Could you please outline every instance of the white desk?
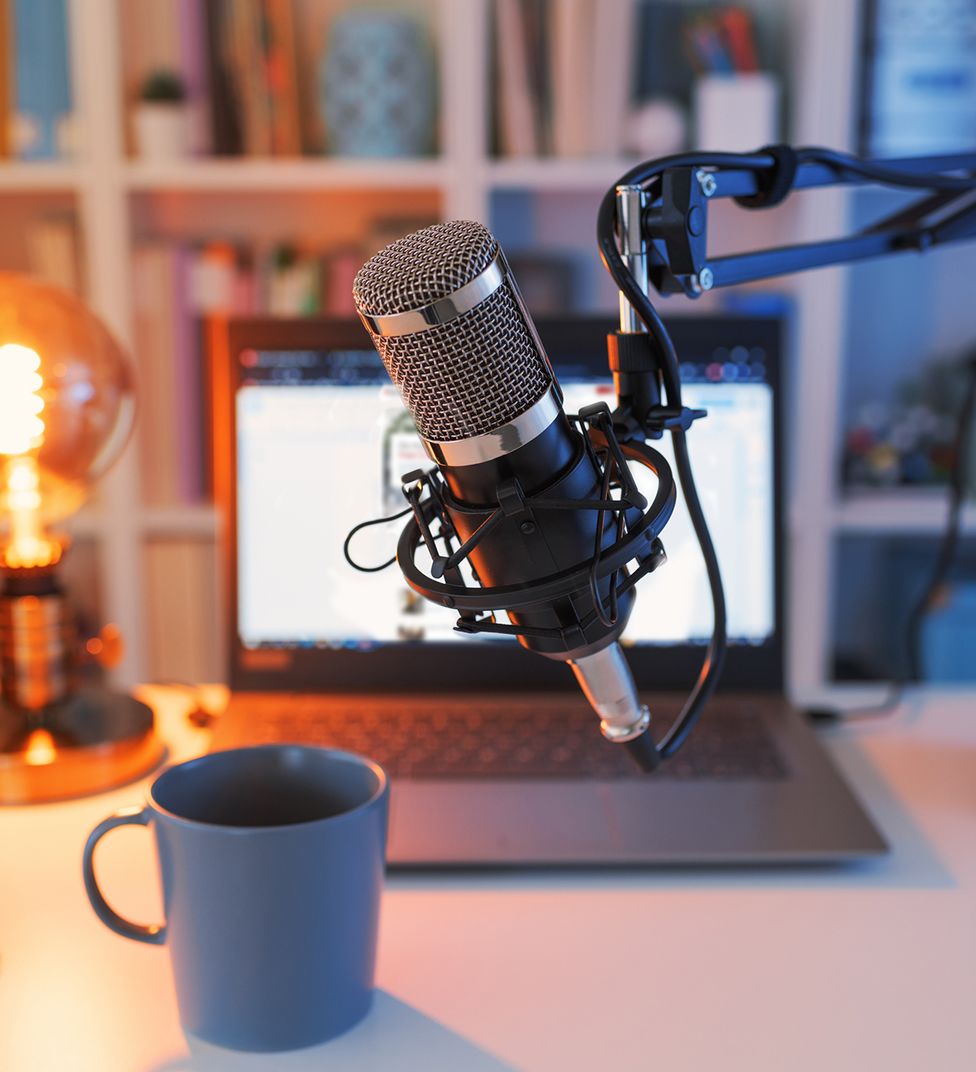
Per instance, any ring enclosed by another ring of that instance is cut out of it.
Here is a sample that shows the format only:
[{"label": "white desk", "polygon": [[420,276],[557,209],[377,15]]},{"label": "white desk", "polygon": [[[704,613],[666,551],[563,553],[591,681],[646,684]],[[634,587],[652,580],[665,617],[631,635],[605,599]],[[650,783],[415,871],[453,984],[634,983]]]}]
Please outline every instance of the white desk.
[{"label": "white desk", "polygon": [[[831,731],[831,747],[894,847],[890,859],[841,871],[696,872],[391,878],[383,907],[376,1006],[365,1022],[344,1037],[320,1048],[270,1058],[229,1053],[186,1040],[179,1027],[165,949],[131,943],[106,931],[87,905],[79,861],[85,837],[95,822],[121,805],[141,802],[139,785],[77,802],[0,811],[0,1068],[5,1072],[227,1072],[238,1069],[311,1070],[587,1070],[784,1070],[964,1070],[976,1069],[976,703],[952,696],[875,723]],[[103,886],[120,910],[137,919],[159,919],[157,880],[146,831],[131,828],[112,833],[99,853]],[[203,749],[207,735],[186,725],[182,695],[152,690],[176,759]]]}]

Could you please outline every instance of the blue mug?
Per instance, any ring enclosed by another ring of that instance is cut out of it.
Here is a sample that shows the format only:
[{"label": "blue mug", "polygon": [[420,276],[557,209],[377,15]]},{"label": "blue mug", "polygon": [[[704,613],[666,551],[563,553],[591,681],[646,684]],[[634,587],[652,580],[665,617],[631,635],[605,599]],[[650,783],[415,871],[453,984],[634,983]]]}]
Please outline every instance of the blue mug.
[{"label": "blue mug", "polygon": [[[308,1047],[337,1036],[359,1022],[371,1005],[387,828],[389,782],[380,766],[345,752],[294,745],[271,745],[212,753],[167,769],[151,784],[146,807],[121,810],[95,827],[84,848],[83,871],[86,891],[97,916],[114,932],[134,940],[169,946],[182,1026],[191,1035],[231,1049],[268,1052]],[[95,846],[107,832],[126,823],[154,827],[162,881],[165,924],[145,925],[127,921],[110,907],[97,884],[93,864]]]}]

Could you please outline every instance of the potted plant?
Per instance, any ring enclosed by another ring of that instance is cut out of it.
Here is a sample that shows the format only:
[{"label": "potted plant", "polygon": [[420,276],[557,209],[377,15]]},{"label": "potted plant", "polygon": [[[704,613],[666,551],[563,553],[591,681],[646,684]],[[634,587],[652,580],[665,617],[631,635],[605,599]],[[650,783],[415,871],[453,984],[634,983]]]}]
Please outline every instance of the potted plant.
[{"label": "potted plant", "polygon": [[178,74],[165,70],[159,70],[150,74],[142,85],[134,115],[135,140],[139,156],[146,159],[159,160],[170,160],[183,158],[188,152],[188,116],[184,84]]}]

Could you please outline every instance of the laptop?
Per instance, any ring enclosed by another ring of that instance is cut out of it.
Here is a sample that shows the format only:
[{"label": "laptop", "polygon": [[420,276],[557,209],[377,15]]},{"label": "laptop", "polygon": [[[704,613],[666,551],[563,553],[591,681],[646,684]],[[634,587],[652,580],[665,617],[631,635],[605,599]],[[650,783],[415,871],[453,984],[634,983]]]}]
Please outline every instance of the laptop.
[{"label": "laptop", "polygon": [[[391,867],[739,864],[838,862],[885,852],[886,844],[804,720],[783,698],[783,546],[779,375],[782,323],[775,317],[676,318],[669,326],[681,358],[685,403],[709,410],[689,435],[691,457],[724,574],[730,643],[722,686],[681,751],[652,775],[641,774],[623,748],[606,742],[568,667],[525,651],[511,638],[465,636],[454,631],[455,616],[409,590],[396,565],[370,574],[354,571],[343,557],[343,542],[354,524],[402,511],[400,476],[428,463],[408,415],[359,321],[250,319],[231,322],[215,370],[213,409],[218,491],[225,517],[231,704],[214,729],[213,749],[277,742],[315,743],[367,754],[385,766],[393,782],[388,858]],[[638,685],[652,712],[652,733],[666,730],[696,677],[711,627],[711,606],[699,553],[681,499],[662,536],[669,561],[642,582],[623,642]],[[539,319],[538,329],[565,393],[567,411],[613,396],[605,355],[606,319]],[[403,519],[361,531],[349,550],[365,566],[390,560]]]}]

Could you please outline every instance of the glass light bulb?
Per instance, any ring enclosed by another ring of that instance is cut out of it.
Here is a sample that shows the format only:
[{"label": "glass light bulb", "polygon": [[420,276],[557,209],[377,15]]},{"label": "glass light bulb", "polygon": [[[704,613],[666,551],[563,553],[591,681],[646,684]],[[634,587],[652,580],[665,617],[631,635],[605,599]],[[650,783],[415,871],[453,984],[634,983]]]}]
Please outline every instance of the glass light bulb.
[{"label": "glass light bulb", "polygon": [[135,399],[132,369],[123,351],[98,318],[76,296],[35,279],[11,273],[0,273],[0,565],[16,567],[49,565],[60,557],[61,543],[49,528],[80,508],[91,486],[115,460],[131,432]]}]

